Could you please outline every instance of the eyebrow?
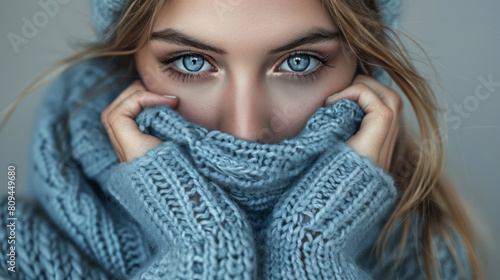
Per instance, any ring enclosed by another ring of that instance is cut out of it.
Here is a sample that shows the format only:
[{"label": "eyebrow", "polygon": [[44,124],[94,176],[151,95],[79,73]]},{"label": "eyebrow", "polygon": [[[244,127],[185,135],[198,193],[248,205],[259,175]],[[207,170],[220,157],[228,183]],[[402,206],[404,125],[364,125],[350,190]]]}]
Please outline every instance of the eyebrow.
[{"label": "eyebrow", "polygon": [[[212,46],[190,35],[184,33],[177,29],[171,28],[167,28],[162,30],[151,33],[151,40],[158,40],[179,45],[190,46],[201,49],[214,52],[222,55],[227,54],[226,50]],[[323,27],[314,27],[290,40],[280,47],[270,50],[268,54],[270,55],[295,48],[302,45],[322,42],[331,40],[335,40],[339,38],[339,32],[327,29]]]}]

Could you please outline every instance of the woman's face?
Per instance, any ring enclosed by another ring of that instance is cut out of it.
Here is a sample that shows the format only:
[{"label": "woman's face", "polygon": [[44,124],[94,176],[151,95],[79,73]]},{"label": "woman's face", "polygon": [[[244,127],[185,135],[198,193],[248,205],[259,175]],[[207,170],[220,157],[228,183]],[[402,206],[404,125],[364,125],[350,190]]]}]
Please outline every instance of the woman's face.
[{"label": "woman's face", "polygon": [[337,33],[337,28],[319,0],[254,0],[250,1],[236,0],[205,1],[193,0],[174,0],[165,5],[148,43],[136,55],[137,68],[147,89],[155,93],[179,96],[179,104],[176,110],[186,119],[210,130],[218,130],[248,141],[275,143],[298,135],[314,112],[323,106],[325,99],[350,85],[356,71],[356,60],[346,45],[342,45]]}]

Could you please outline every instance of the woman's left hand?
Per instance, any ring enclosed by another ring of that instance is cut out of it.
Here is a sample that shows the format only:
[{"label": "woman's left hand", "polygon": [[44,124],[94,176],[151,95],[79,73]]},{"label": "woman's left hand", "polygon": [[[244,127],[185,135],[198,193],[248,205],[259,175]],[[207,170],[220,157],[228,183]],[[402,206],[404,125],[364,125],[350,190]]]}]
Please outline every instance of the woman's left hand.
[{"label": "woman's left hand", "polygon": [[329,105],[336,102],[341,99],[347,98],[359,104],[365,114],[358,132],[347,140],[346,143],[348,145],[361,155],[371,158],[380,166],[389,172],[392,156],[397,138],[399,127],[399,120],[403,107],[403,103],[401,98],[398,93],[382,84],[372,77],[365,75],[357,75],[352,84],[352,85],[326,99],[325,106]]}]

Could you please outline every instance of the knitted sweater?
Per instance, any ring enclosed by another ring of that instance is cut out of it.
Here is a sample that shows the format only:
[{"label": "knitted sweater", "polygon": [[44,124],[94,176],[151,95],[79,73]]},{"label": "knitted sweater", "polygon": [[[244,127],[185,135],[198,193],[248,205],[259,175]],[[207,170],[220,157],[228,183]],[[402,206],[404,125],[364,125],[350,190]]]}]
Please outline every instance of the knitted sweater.
[{"label": "knitted sweater", "polygon": [[[371,249],[384,223],[400,198],[400,193],[391,176],[370,159],[359,155],[344,142],[358,130],[364,113],[355,102],[345,99],[319,109],[309,120],[300,135],[276,144],[268,144],[245,141],[219,131],[211,131],[188,121],[166,105],[144,109],[136,119],[140,131],[160,138],[164,142],[129,162],[120,163],[100,120],[101,112],[133,81],[128,79],[110,87],[79,108],[90,92],[84,91],[110,72],[112,65],[97,59],[77,65],[52,82],[45,95],[37,116],[31,156],[29,191],[36,195],[35,200],[16,196],[15,213],[15,245],[5,242],[10,234],[6,196],[0,198],[0,237],[1,243],[0,276],[10,279],[381,279],[395,260],[399,234],[397,229],[391,234],[382,266],[378,267]],[[420,224],[416,218],[410,232],[416,237],[409,239],[401,264],[392,279],[425,279],[418,238]],[[442,279],[462,279],[444,242],[436,236],[435,253]],[[466,254],[460,239],[453,239],[460,259],[469,274]],[[9,271],[9,258],[10,246],[15,246],[15,272]],[[117,73],[100,86],[110,85],[123,73]]]}]

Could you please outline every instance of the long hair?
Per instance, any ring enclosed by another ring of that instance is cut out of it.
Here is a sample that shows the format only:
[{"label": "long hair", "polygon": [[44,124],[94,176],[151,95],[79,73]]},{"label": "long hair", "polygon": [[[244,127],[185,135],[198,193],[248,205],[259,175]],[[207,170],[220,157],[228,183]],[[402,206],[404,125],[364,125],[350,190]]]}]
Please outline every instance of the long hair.
[{"label": "long hair", "polygon": [[[385,70],[410,102],[418,121],[420,136],[420,141],[415,144],[413,133],[404,125],[400,125],[399,133],[389,172],[393,176],[403,193],[402,197],[377,239],[376,244],[377,260],[381,263],[389,235],[394,228],[402,226],[400,241],[400,257],[404,250],[408,236],[412,211],[417,211],[422,219],[421,246],[423,251],[427,278],[431,279],[431,261],[435,271],[438,271],[433,247],[433,233],[438,233],[443,239],[450,250],[459,269],[463,274],[463,269],[460,264],[446,228],[447,224],[461,237],[467,252],[473,279],[482,279],[483,277],[474,246],[470,220],[464,204],[453,185],[444,172],[445,147],[438,121],[440,109],[428,82],[416,70],[410,60],[407,52],[398,36],[399,31],[395,30],[384,24],[377,0],[321,0],[324,7],[329,13],[336,24],[342,40],[354,53],[358,60],[358,67],[366,74],[373,75],[376,65]],[[97,58],[118,60],[116,71],[126,69],[125,76],[133,74],[135,67],[134,54],[146,44],[161,10],[168,1],[146,0],[130,0],[126,10],[116,24],[108,28],[106,40],[90,47],[58,62],[33,81],[12,106],[6,109],[0,126],[1,130],[16,107],[26,96],[67,69],[86,60]],[[106,89],[102,88],[93,94],[90,98]],[[95,84],[102,84],[106,77]],[[401,224],[396,225],[399,220],[403,220]],[[399,264],[395,262],[394,269]]]},{"label": "long hair", "polygon": [[[467,215],[465,203],[461,200],[456,190],[444,171],[444,161],[446,148],[445,141],[447,132],[439,129],[438,116],[442,111],[437,104],[436,97],[427,81],[416,70],[410,61],[408,53],[398,35],[400,33],[411,39],[405,34],[390,27],[383,23],[381,11],[376,0],[322,0],[323,4],[336,24],[343,40],[358,58],[359,65],[366,74],[373,74],[376,65],[383,68],[407,98],[417,118],[420,134],[420,141],[415,142],[416,137],[405,125],[401,125],[389,172],[393,176],[402,192],[402,197],[391,216],[386,223],[376,242],[378,261],[382,259],[388,237],[398,220],[402,221],[401,225],[400,256],[404,250],[408,236],[412,211],[417,211],[422,221],[421,246],[424,253],[425,271],[427,278],[431,279],[431,261],[436,272],[438,271],[433,247],[433,233],[437,233],[446,243],[461,273],[463,273],[463,268],[459,262],[446,227],[458,234],[465,246],[473,279],[483,278],[482,272],[474,246],[470,219]],[[399,264],[395,262],[394,268]]]}]

